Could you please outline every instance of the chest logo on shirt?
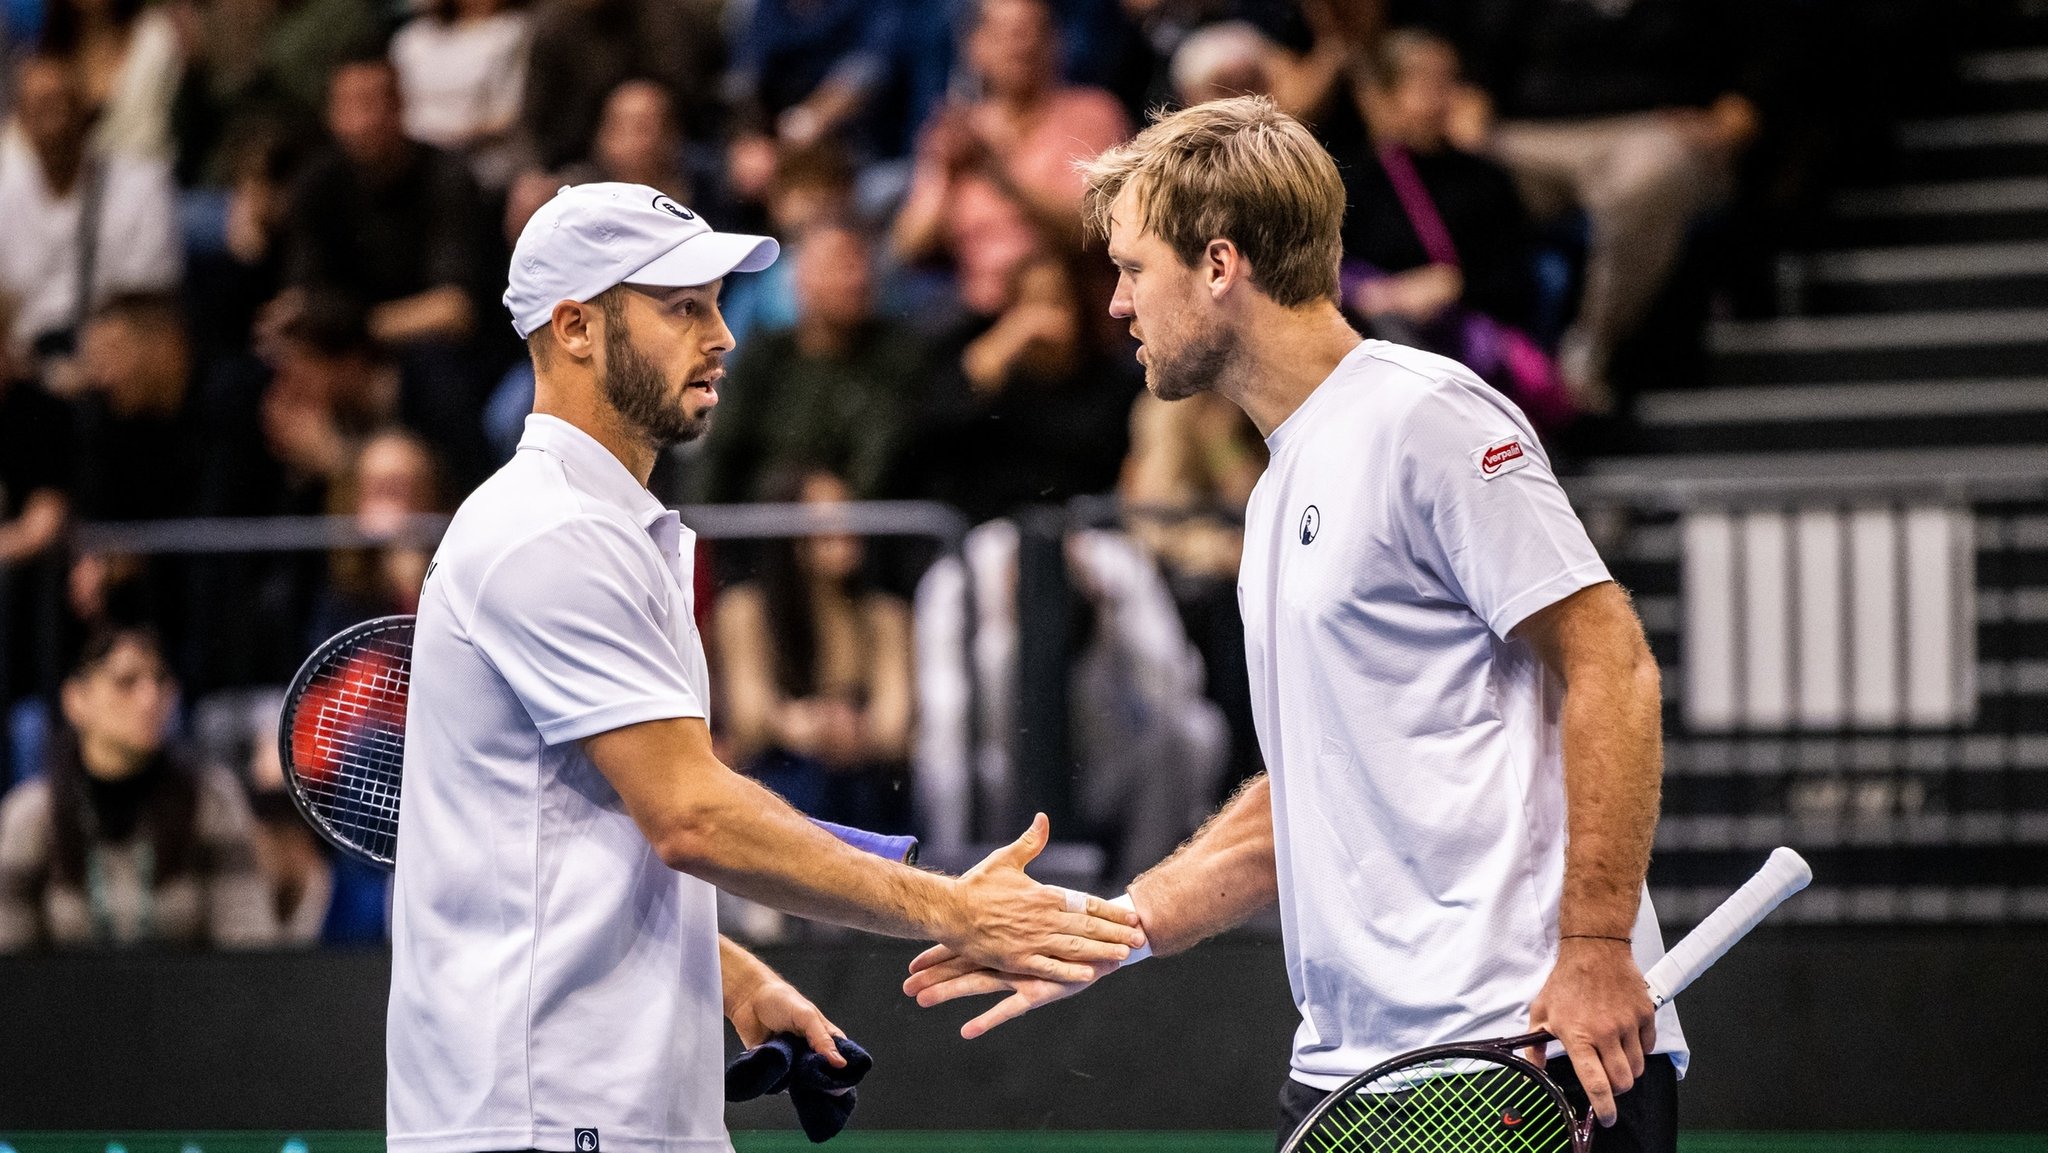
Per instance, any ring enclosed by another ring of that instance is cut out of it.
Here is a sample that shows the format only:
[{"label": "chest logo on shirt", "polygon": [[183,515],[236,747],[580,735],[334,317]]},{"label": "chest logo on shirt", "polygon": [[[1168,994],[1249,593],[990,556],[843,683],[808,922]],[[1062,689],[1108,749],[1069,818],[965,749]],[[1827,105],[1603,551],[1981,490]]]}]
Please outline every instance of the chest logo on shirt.
[{"label": "chest logo on shirt", "polygon": [[1304,546],[1313,542],[1320,530],[1320,516],[1318,508],[1314,505],[1308,505],[1304,511],[1299,529],[1299,539]]},{"label": "chest logo on shirt", "polygon": [[1507,440],[1492,442],[1473,451],[1472,458],[1482,479],[1490,480],[1526,467],[1531,459],[1525,451],[1519,437]]},{"label": "chest logo on shirt", "polygon": [[600,1153],[599,1131],[595,1128],[576,1128],[573,1135],[574,1146],[578,1153]]}]

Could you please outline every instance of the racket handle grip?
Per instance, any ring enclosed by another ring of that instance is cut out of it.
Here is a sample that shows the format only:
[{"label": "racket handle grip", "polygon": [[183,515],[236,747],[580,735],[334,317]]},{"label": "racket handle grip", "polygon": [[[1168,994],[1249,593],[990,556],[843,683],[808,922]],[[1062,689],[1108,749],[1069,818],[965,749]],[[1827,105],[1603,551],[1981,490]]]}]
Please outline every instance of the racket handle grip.
[{"label": "racket handle grip", "polygon": [[1650,969],[1645,978],[1653,1003],[1659,1007],[1673,999],[1782,902],[1805,887],[1813,877],[1809,864],[1795,851],[1784,846],[1774,850],[1763,867]]},{"label": "racket handle grip", "polygon": [[812,818],[812,823],[852,847],[877,856],[904,864],[915,864],[919,845],[917,837],[907,835],[889,836]]}]

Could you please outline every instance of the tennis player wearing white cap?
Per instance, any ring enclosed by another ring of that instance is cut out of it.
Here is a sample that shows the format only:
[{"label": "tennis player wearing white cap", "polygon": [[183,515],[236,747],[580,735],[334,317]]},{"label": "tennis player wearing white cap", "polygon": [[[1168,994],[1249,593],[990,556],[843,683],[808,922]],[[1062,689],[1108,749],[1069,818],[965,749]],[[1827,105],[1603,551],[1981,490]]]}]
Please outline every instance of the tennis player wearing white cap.
[{"label": "tennis player wearing white cap", "polygon": [[733,340],[718,311],[722,278],[767,267],[778,254],[774,239],[717,233],[693,212],[646,186],[595,183],[564,189],[534,216],[515,245],[505,302],[536,366],[536,405],[515,458],[465,500],[436,553],[418,608],[393,918],[393,973],[388,1022],[388,1146],[397,1153],[535,1149],[604,1153],[724,1153],[721,1013],[748,1045],[791,1031],[838,1064],[831,1022],[763,963],[716,933],[713,886],[805,916],[901,937],[938,940],[1001,969],[1076,980],[1144,943],[1130,911],[1032,882],[1021,870],[1047,839],[1044,819],[960,879],[923,872],[860,853],[816,828],[773,794],[722,766],[711,749],[706,658],[692,616],[692,533],[644,487],[659,451],[706,430]]}]

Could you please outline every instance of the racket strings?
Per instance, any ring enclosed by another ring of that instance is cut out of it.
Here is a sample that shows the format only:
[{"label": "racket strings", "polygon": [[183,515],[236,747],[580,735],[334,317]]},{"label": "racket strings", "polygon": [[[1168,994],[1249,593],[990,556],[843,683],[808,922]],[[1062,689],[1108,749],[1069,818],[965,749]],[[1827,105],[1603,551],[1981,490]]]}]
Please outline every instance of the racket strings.
[{"label": "racket strings", "polygon": [[1486,1061],[1458,1058],[1403,1067],[1347,1092],[1299,1142],[1300,1153],[1551,1153],[1571,1149],[1570,1121],[1543,1084],[1516,1069]]},{"label": "racket strings", "polygon": [[389,862],[395,853],[411,659],[410,624],[358,636],[352,644],[338,645],[303,678],[304,686],[292,701],[292,774],[309,814],[342,839],[376,859]]}]

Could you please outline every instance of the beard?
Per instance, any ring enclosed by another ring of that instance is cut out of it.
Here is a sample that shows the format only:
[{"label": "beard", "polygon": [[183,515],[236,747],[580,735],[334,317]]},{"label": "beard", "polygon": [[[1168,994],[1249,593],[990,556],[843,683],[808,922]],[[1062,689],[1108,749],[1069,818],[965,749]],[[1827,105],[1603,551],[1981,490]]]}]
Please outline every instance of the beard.
[{"label": "beard", "polygon": [[1236,359],[1236,343],[1231,334],[1222,328],[1214,328],[1184,344],[1170,356],[1161,355],[1156,345],[1150,345],[1145,382],[1148,389],[1158,399],[1169,401],[1181,400],[1216,390]]},{"label": "beard", "polygon": [[627,426],[658,451],[701,437],[709,430],[712,415],[708,408],[693,415],[687,411],[661,367],[633,347],[622,310],[615,316],[608,315],[605,334],[606,372],[601,386],[605,397]]}]

